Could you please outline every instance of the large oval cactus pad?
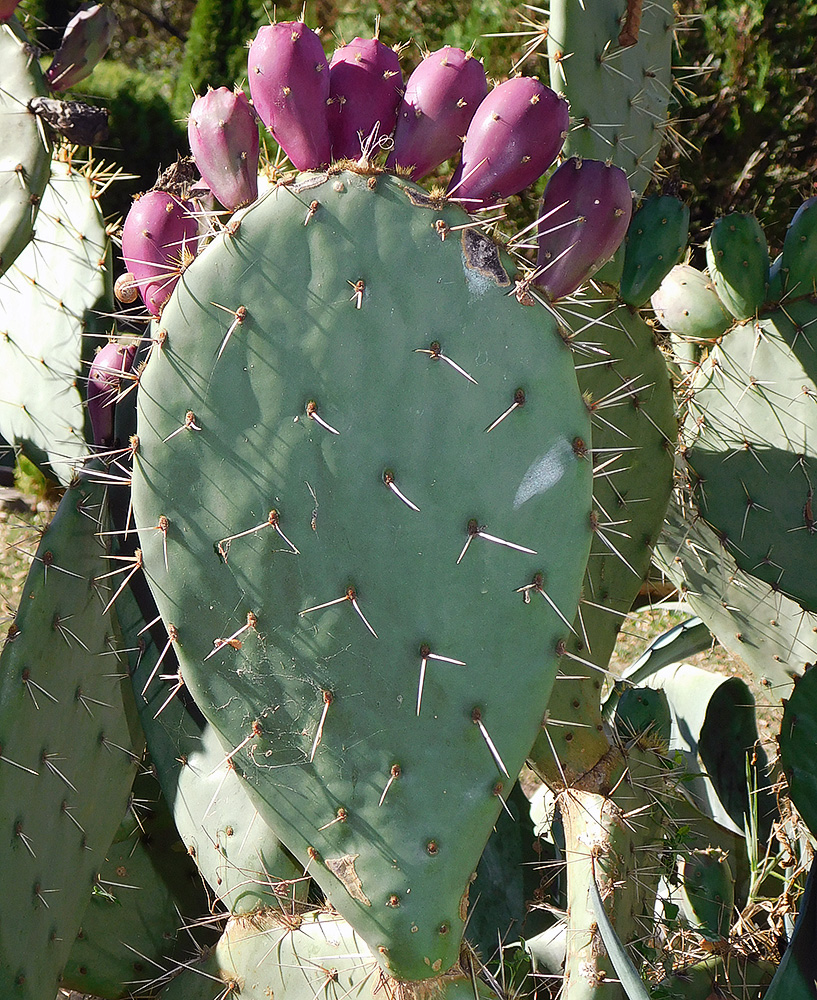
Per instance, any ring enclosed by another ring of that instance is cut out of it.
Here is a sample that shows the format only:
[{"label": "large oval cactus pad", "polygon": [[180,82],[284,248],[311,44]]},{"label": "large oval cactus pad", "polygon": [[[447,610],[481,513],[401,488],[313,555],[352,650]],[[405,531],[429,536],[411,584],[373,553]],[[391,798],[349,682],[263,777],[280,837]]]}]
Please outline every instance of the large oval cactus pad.
[{"label": "large oval cactus pad", "polygon": [[467,886],[501,805],[536,735],[555,674],[559,649],[575,611],[590,540],[589,418],[577,387],[570,354],[544,309],[520,305],[494,245],[471,230],[450,231],[469,220],[460,209],[436,207],[420,189],[385,175],[340,174],[307,177],[297,189],[280,187],[249,209],[186,270],[162,317],[160,341],[142,377],[133,498],[148,578],[175,645],[185,683],[228,747],[264,816],[396,978],[427,979],[455,964],[467,909]]}]

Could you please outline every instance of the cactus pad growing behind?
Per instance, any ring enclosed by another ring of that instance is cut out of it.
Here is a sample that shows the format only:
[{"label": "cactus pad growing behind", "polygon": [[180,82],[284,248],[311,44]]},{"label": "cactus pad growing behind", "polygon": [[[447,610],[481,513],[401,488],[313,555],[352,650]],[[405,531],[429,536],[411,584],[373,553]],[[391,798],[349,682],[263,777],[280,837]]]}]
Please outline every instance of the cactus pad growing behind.
[{"label": "cactus pad growing behind", "polygon": [[89,179],[70,162],[55,159],[38,218],[37,238],[26,248],[0,282],[0,426],[4,438],[18,446],[51,477],[67,485],[78,461],[87,454],[83,397],[78,384],[89,374],[81,358],[94,350],[82,338],[89,333],[101,334],[103,325],[94,313],[98,309],[107,310],[110,292],[105,225]]},{"label": "cactus pad growing behind", "polygon": [[692,340],[714,340],[723,334],[734,322],[733,317],[729,314],[718,296],[714,283],[706,274],[687,264],[678,264],[671,269],[651,298],[651,304],[660,323],[671,332]]},{"label": "cactus pad growing behind", "polygon": [[[565,155],[611,161],[624,170],[634,191],[641,195],[652,178],[654,164],[665,135],[672,86],[671,61],[675,15],[672,0],[629,3],[624,0],[554,0],[549,4],[550,14],[547,39],[551,87],[568,98],[574,125],[567,139]],[[635,24],[635,16],[640,14],[640,24]]]},{"label": "cactus pad growing behind", "polygon": [[610,748],[601,718],[601,683],[619,632],[649,570],[651,549],[660,530],[672,487],[672,447],[676,434],[673,394],[666,367],[652,330],[637,313],[615,300],[594,295],[562,301],[557,307],[561,319],[577,341],[587,340],[586,353],[577,354],[577,378],[593,421],[594,475],[594,534],[583,589],[583,600],[566,645],[561,671],[548,705],[548,717],[555,721],[537,739],[532,755],[538,770],[557,787],[586,773]]},{"label": "cactus pad growing behind", "polygon": [[[366,943],[345,921],[330,913],[316,913],[288,926],[269,911],[231,919],[215,949],[201,962],[181,971],[160,994],[160,1000],[221,1000],[237,987],[246,995],[285,997],[289,1000],[314,1000],[315,996],[353,996],[362,1000],[376,1000],[385,990],[389,996],[393,986],[383,975]],[[469,968],[458,967],[455,973],[441,978],[434,995],[440,1000],[493,1000],[495,993],[474,976],[469,961]]]},{"label": "cactus pad growing behind", "polygon": [[688,241],[690,209],[678,199],[668,195],[646,198],[633,217],[627,234],[620,294],[623,301],[634,307],[644,306],[657,290],[666,276],[682,257]]},{"label": "cactus pad growing behind", "polygon": [[47,96],[48,90],[37,60],[30,50],[28,38],[14,18],[0,25],[0,63],[3,67],[3,77],[0,89],[0,130],[3,136],[3,147],[0,156],[0,277],[5,273],[31,238],[41,198],[49,179],[51,163],[51,146],[40,122],[27,105],[32,98]]},{"label": "cactus pad growing behind", "polygon": [[788,227],[780,260],[780,268],[785,280],[784,289],[787,297],[798,297],[817,294],[817,196],[806,200],[795,213]]},{"label": "cactus pad growing behind", "polygon": [[707,266],[720,299],[734,317],[740,320],[747,320],[753,317],[766,299],[770,268],[769,253],[765,235],[757,219],[753,215],[735,213],[718,219],[714,224],[706,248]]},{"label": "cactus pad growing behind", "polygon": [[[242,214],[188,269],[161,318],[166,336],[142,375],[133,499],[149,583],[171,633],[185,683],[216,729],[265,818],[397,978],[430,979],[455,964],[467,909],[466,888],[499,809],[538,729],[556,669],[557,653],[575,609],[590,540],[589,418],[577,389],[570,353],[545,312],[506,295],[512,282],[494,245],[465,228],[459,239],[451,229],[469,219],[460,209],[439,207],[422,191],[383,174],[336,173],[305,178],[298,188],[279,188]],[[508,700],[509,670],[524,697]],[[184,426],[189,411],[201,431]]]},{"label": "cactus pad growing behind", "polygon": [[685,431],[689,463],[696,479],[695,493],[700,510],[743,569],[800,603],[804,609],[817,612],[817,524],[813,511],[814,485],[817,481],[814,446],[817,430],[814,411],[817,388],[813,325],[817,319],[817,309],[809,300],[796,300],[759,321],[741,323],[714,348],[692,383],[689,413]]},{"label": "cactus pad growing behind", "polygon": [[105,550],[96,532],[106,529],[104,487],[81,477],[72,484],[40,543],[22,595],[20,609],[9,631],[0,660],[0,820],[3,832],[0,850],[6,889],[0,908],[0,993],[9,1000],[37,1000],[54,993],[107,850],[126,807],[142,745],[121,640],[113,612],[102,609],[109,596]]},{"label": "cactus pad growing behind", "polygon": [[749,666],[759,683],[776,697],[785,696],[792,683],[817,656],[817,616],[804,613],[801,606],[756,576],[745,572],[738,567],[732,552],[722,544],[717,534],[700,515],[686,489],[679,487],[679,495],[670,506],[655,552],[656,564],[676,586],[695,614],[701,617],[720,642]]}]

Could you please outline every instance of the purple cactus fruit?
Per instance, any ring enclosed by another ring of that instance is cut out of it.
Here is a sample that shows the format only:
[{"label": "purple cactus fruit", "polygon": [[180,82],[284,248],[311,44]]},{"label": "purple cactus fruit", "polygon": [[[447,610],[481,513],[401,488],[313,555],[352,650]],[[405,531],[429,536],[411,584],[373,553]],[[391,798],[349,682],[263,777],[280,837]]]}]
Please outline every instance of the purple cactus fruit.
[{"label": "purple cactus fruit", "polygon": [[259,136],[256,114],[243,91],[232,91],[224,86],[195,99],[188,120],[188,134],[191,151],[202,177],[220,203],[230,212],[257,199],[258,192],[257,178],[259,155]]},{"label": "purple cactus fruit", "polygon": [[363,145],[376,126],[375,143],[378,138],[391,136],[395,127],[402,90],[402,76],[397,53],[376,38],[368,39],[357,38],[334,52],[329,66],[330,98],[328,118],[333,160],[361,158]]},{"label": "purple cactus fruit", "polygon": [[544,290],[551,299],[558,299],[574,291],[615,253],[627,232],[632,212],[632,198],[626,173],[617,166],[594,160],[583,160],[575,157],[566,161],[554,172],[546,187],[541,205],[538,229],[538,254],[535,284]]},{"label": "purple cactus fruit", "polygon": [[330,162],[331,148],[328,123],[329,68],[319,37],[302,22],[282,22],[261,27],[249,50],[248,69],[251,96],[257,113],[298,170],[315,169]]},{"label": "purple cactus fruit", "polygon": [[185,267],[196,255],[198,248],[198,220],[193,214],[194,208],[191,203],[182,201],[163,191],[155,190],[142,195],[132,206],[125,221],[122,237],[122,251],[128,272],[133,275],[143,301],[151,313],[158,316]]},{"label": "purple cactus fruit", "polygon": [[568,102],[533,77],[515,77],[494,88],[477,109],[466,134],[461,161],[449,185],[448,193],[470,209],[488,206],[519,192],[537,180],[554,162],[563,144],[569,125]]},{"label": "purple cactus fruit", "polygon": [[424,58],[409,78],[399,110],[393,148],[386,165],[392,169],[398,166],[409,169],[411,178],[418,181],[459,151],[463,138],[476,110],[487,94],[485,71],[480,61],[461,49],[447,46]]},{"label": "purple cactus fruit", "polygon": [[0,0],[0,24],[7,22],[13,15],[20,1],[21,0]]},{"label": "purple cactus fruit", "polygon": [[98,446],[111,446],[114,438],[114,412],[115,402],[120,390],[120,375],[130,372],[136,351],[136,344],[124,346],[114,342],[109,342],[97,352],[90,369],[87,390],[87,402],[94,442]]},{"label": "purple cactus fruit", "polygon": [[116,16],[110,8],[102,4],[86,4],[67,24],[61,43],[45,73],[46,80],[52,90],[65,91],[87,77],[106,53],[112,41],[117,25]]}]

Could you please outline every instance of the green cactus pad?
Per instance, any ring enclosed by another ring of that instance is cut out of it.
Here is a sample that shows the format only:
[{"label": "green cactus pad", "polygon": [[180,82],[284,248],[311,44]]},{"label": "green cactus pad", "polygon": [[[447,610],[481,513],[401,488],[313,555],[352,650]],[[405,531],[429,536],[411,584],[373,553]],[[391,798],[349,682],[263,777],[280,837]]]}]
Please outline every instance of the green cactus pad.
[{"label": "green cactus pad", "polygon": [[575,356],[578,380],[593,420],[594,468],[594,535],[583,588],[583,601],[566,647],[561,669],[566,679],[557,678],[547,711],[552,724],[538,738],[531,754],[537,770],[555,785],[580,776],[594,766],[610,746],[601,719],[601,682],[621,627],[649,570],[651,548],[659,533],[672,486],[673,446],[676,436],[675,410],[667,366],[651,329],[639,316],[617,301],[596,296],[560,307],[559,316],[578,344]]},{"label": "green cactus pad", "polygon": [[817,199],[811,198],[799,208],[788,227],[780,260],[780,270],[784,278],[784,291],[787,297],[798,297],[817,294]]},{"label": "green cactus pad", "polygon": [[49,180],[51,149],[50,142],[37,118],[28,108],[29,100],[48,95],[48,89],[39,66],[36,50],[31,44],[17,21],[13,18],[0,26],[0,64],[4,68],[0,89],[0,133],[3,137],[3,146],[0,155],[0,277],[7,271],[32,237],[41,198]]},{"label": "green cactus pad", "polygon": [[520,305],[496,247],[470,230],[451,232],[469,219],[461,210],[436,206],[422,190],[384,175],[337,174],[308,176],[297,189],[278,188],[243,213],[186,270],[161,319],[166,336],[142,375],[133,502],[149,583],[173,638],[185,685],[216,729],[266,820],[398,979],[424,979],[445,972],[456,960],[467,906],[465,892],[493,823],[539,727],[578,594],[590,540],[589,419],[576,385],[571,354],[542,309]]},{"label": "green cactus pad", "polygon": [[[215,897],[230,913],[242,913],[264,907],[280,906],[284,912],[299,911],[307,896],[310,880],[264,822],[248,798],[244,786],[227,759],[213,727],[179,698],[180,688],[169,664],[173,654],[165,650],[168,638],[156,621],[148,630],[144,615],[129,587],[117,601],[117,611],[130,658],[137,706],[151,756],[152,767],[162,789],[163,801],[169,805],[179,838]],[[145,587],[144,580],[136,577],[130,586]],[[149,683],[159,673],[168,680]],[[149,609],[149,618],[155,618],[155,606]]]},{"label": "green cactus pad", "polygon": [[[231,918],[217,947],[201,962],[181,971],[161,992],[159,1000],[219,1000],[238,988],[241,996],[284,997],[288,1000],[314,1000],[315,996],[340,997],[350,996],[364,1000],[392,994],[393,984],[385,977],[364,941],[341,919],[329,913],[307,915],[289,927],[280,921],[274,911],[262,910],[254,914]],[[495,994],[481,981],[458,967],[456,973],[441,978],[433,995],[438,1000],[495,1000]],[[400,996],[407,1000],[420,1000],[427,995],[421,985],[401,984]]]},{"label": "green cactus pad", "polygon": [[784,704],[784,712],[779,735],[780,763],[788,781],[789,794],[797,809],[812,834],[817,830],[817,737],[817,721],[814,716],[817,703],[817,670],[810,668],[798,681],[790,697]]},{"label": "green cactus pad", "polygon": [[667,113],[671,90],[671,57],[675,16],[671,0],[633,5],[641,15],[639,30],[627,13],[630,5],[624,0],[551,0],[547,40],[551,88],[568,97],[573,125],[561,155],[611,161],[626,171],[632,190],[641,195],[653,176],[653,167],[667,129]]},{"label": "green cactus pad", "polygon": [[685,429],[689,463],[698,481],[696,492],[698,507],[742,568],[812,611],[817,610],[817,521],[814,514],[814,486],[817,482],[816,444],[817,440],[817,367],[814,329],[817,306],[801,299],[755,323],[741,324],[711,351],[692,384],[692,397]]},{"label": "green cactus pad", "polygon": [[[668,702],[672,719],[670,750],[680,752],[685,759],[688,777],[683,786],[687,795],[700,811],[734,833],[745,834],[750,804],[747,783],[747,755],[755,758],[757,769],[765,767],[765,753],[756,746],[758,736],[754,699],[748,686],[739,678],[701,669],[686,663],[665,666],[642,680],[641,684],[663,693]],[[766,827],[767,793],[758,794],[756,804],[762,825]]]},{"label": "green cactus pad", "polygon": [[732,919],[734,903],[734,881],[728,861],[722,851],[715,848],[706,850],[694,850],[680,860],[680,867],[682,908],[687,919],[693,928],[709,941],[722,941],[728,937]]},{"label": "green cactus pad", "polygon": [[757,219],[751,215],[735,213],[721,218],[714,223],[706,248],[707,266],[720,299],[733,316],[740,320],[747,320],[754,316],[766,299],[770,265],[768,248],[764,232]]},{"label": "green cactus pad", "polygon": [[40,1000],[54,993],[87,904],[92,886],[126,806],[141,746],[122,644],[113,614],[102,612],[110,593],[101,577],[108,569],[97,532],[105,527],[104,488],[84,478],[72,484],[41,541],[21,598],[21,605],[0,658],[0,822],[3,831],[0,852],[6,890],[0,910],[0,994],[9,1000]]},{"label": "green cactus pad", "polygon": [[687,244],[689,232],[689,208],[678,199],[668,195],[647,198],[633,217],[626,238],[623,274],[621,278],[620,295],[623,301],[636,308],[644,305],[657,290],[666,276],[682,257]]},{"label": "green cactus pad", "polygon": [[137,828],[135,835],[113,844],[109,849],[63,972],[63,987],[111,1000],[138,995],[136,984],[149,982],[157,977],[158,971],[174,952],[179,935],[182,909],[180,902],[154,864],[156,846],[141,839]]},{"label": "green cactus pad", "polygon": [[673,267],[651,298],[651,304],[660,323],[671,332],[692,340],[714,340],[723,334],[734,322],[733,318],[724,307],[718,296],[714,284],[706,274],[687,264],[680,264]]},{"label": "green cactus pad", "polygon": [[645,737],[654,745],[659,742],[666,747],[669,743],[671,727],[671,715],[665,692],[658,690],[627,686],[621,693],[616,702],[614,714],[615,726],[620,738],[630,740],[634,738],[641,739]]},{"label": "green cactus pad", "polygon": [[760,684],[775,699],[785,696],[794,680],[817,656],[817,616],[805,613],[799,605],[755,576],[741,571],[731,551],[723,546],[714,530],[700,516],[687,490],[679,489],[678,497],[671,504],[654,553],[656,564],[678,588],[694,613],[703,619],[720,642],[749,666]]},{"label": "green cactus pad", "polygon": [[85,332],[101,334],[103,327],[92,311],[109,309],[110,286],[105,225],[89,179],[69,162],[55,160],[38,218],[37,235],[0,281],[0,434],[18,446],[50,477],[67,485],[78,462],[86,456],[84,393],[78,388],[88,371],[82,357],[104,343],[104,334],[94,341],[82,343]]}]

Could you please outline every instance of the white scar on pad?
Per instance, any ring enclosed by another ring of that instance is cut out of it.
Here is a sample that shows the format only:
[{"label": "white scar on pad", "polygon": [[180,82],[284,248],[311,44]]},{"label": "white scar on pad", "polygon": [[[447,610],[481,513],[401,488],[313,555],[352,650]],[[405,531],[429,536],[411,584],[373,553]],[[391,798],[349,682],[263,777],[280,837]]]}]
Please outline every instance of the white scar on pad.
[{"label": "white scar on pad", "polygon": [[515,511],[531,498],[545,492],[559,482],[565,472],[566,462],[573,454],[573,446],[566,438],[562,438],[549,448],[547,452],[532,463],[526,472],[517,490],[513,504]]}]

